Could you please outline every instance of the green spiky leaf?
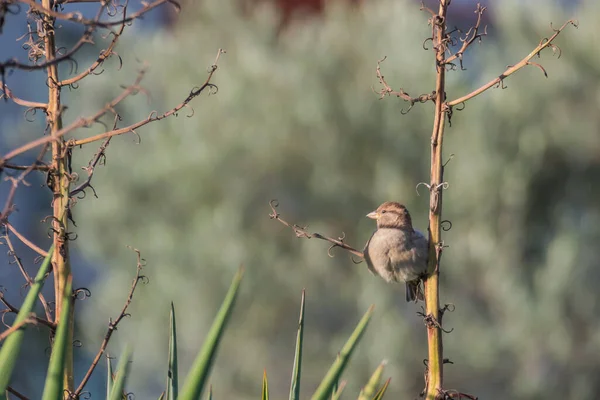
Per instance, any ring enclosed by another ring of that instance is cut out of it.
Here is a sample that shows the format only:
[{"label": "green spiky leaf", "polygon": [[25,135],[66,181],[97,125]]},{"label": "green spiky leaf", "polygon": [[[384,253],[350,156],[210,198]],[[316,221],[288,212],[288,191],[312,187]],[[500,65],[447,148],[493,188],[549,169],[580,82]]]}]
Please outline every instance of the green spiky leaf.
[{"label": "green spiky leaf", "polygon": [[199,398],[202,392],[212,366],[213,361],[217,351],[219,343],[223,335],[226,325],[231,314],[236,299],[243,274],[243,268],[240,268],[234,277],[232,283],[217,315],[210,329],[206,339],[192,367],[191,371],[187,377],[180,396],[177,400],[195,400]]},{"label": "green spiky leaf", "polygon": [[112,364],[111,359],[109,354],[107,352],[107,373],[106,396],[106,400],[110,400],[110,393],[111,393],[114,381],[113,377]]},{"label": "green spiky leaf", "polygon": [[385,393],[388,387],[391,380],[391,378],[388,378],[384,384],[375,395],[372,399],[373,400],[382,400]]},{"label": "green spiky leaf", "polygon": [[176,323],[174,305],[171,301],[170,324],[169,351],[166,396],[166,400],[176,400],[178,397],[178,377],[177,344]]},{"label": "green spiky leaf", "polygon": [[335,390],[332,394],[331,400],[339,400],[343,391],[346,386],[346,381],[342,381],[339,385],[336,385],[336,389]]},{"label": "green spiky leaf", "polygon": [[369,380],[365,386],[361,391],[358,400],[370,400],[376,392],[382,377],[384,368],[387,362],[383,360],[373,373]]},{"label": "green spiky leaf", "polygon": [[[24,335],[24,329],[19,329],[7,336],[0,350],[0,400],[6,400],[6,390],[10,380],[20,349]],[[13,325],[24,324],[32,312],[38,295],[42,288],[44,283],[44,279],[51,263],[51,260],[54,249],[54,244],[50,248],[38,272],[22,305]]]},{"label": "green spiky leaf", "polygon": [[269,398],[268,382],[267,377],[266,369],[265,369],[263,374],[262,389],[261,399],[264,400],[268,400]]},{"label": "green spiky leaf", "polygon": [[63,373],[67,346],[71,345],[68,341],[68,332],[70,321],[72,302],[72,277],[69,277],[63,293],[63,300],[62,317],[59,322],[56,331],[55,338],[49,363],[43,394],[43,400],[49,400],[60,399],[63,395]]},{"label": "green spiky leaf", "polygon": [[366,328],[374,310],[374,306],[371,306],[360,321],[352,334],[342,349],[336,360],[332,365],[312,397],[311,400],[325,400],[329,398],[332,392],[332,388],[343,372],[348,362],[351,355],[356,347]]},{"label": "green spiky leaf", "polygon": [[304,325],[305,292],[303,288],[301,298],[300,312],[296,342],[294,363],[291,382],[289,400],[300,400],[300,384],[301,374],[302,352],[303,341]]},{"label": "green spiky leaf", "polygon": [[116,376],[111,392],[110,396],[110,400],[121,400],[123,391],[124,389],[129,367],[129,363],[131,356],[131,351],[128,345],[126,347],[122,354],[118,364]]}]

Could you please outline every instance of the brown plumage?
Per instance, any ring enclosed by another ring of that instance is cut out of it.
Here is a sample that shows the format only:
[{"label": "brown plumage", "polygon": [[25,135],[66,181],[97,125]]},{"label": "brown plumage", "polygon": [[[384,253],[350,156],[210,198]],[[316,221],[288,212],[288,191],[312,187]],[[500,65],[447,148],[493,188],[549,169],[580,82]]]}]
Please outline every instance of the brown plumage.
[{"label": "brown plumage", "polygon": [[406,282],[406,301],[424,300],[423,292],[419,289],[420,278],[427,272],[428,240],[421,232],[413,229],[411,217],[405,206],[396,202],[385,202],[366,216],[377,221],[377,229],[366,244],[364,251],[365,260],[370,271],[380,276],[388,282]]}]

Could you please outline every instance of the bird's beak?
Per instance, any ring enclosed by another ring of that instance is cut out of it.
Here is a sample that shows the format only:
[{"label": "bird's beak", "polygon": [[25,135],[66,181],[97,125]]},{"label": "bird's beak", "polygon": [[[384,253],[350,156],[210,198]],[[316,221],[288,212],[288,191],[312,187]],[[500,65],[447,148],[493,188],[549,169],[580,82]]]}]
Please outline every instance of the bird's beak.
[{"label": "bird's beak", "polygon": [[366,215],[366,217],[377,220],[379,218],[379,214],[375,211],[373,211]]}]

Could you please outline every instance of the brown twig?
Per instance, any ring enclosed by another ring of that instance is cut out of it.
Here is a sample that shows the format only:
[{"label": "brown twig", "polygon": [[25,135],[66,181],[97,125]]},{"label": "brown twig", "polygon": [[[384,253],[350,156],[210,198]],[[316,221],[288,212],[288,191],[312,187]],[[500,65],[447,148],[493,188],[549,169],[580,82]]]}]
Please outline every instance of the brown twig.
[{"label": "brown twig", "polygon": [[[20,258],[17,254],[9,235],[7,231],[3,237],[6,242],[9,249],[9,255],[12,255],[24,278],[25,278],[27,286],[31,286],[34,282],[30,275],[28,274],[23,265]],[[47,321],[52,321],[52,318],[49,305],[44,296],[41,292],[38,295],[40,301],[43,307],[46,317]],[[6,226],[16,235],[20,235],[12,225],[6,222]],[[33,243],[29,242],[27,239],[23,238],[32,245],[36,247]],[[45,253],[44,257],[47,257],[47,252],[43,251]]]},{"label": "brown twig", "polygon": [[90,27],[98,27],[107,28],[124,23],[134,21],[150,11],[166,3],[173,4],[177,9],[181,9],[179,5],[175,0],[156,0],[151,3],[143,3],[144,5],[141,9],[134,13],[129,17],[121,21],[101,21],[94,19],[87,19],[79,12],[63,13],[57,12],[51,9],[44,7],[33,0],[6,0],[9,4],[24,3],[30,6],[34,10],[42,14],[58,19],[78,23]]},{"label": "brown twig", "polygon": [[47,171],[49,170],[49,166],[45,164],[27,165],[18,165],[10,163],[6,163],[2,165],[2,169],[3,168],[15,170],[25,170],[29,169],[41,171]]},{"label": "brown twig", "polygon": [[[114,47],[115,47],[120,37],[124,30],[126,22],[126,7],[123,11],[123,17],[121,26],[119,30],[115,32],[111,31],[113,38],[107,49],[101,51],[98,56],[95,62],[83,72],[74,77],[62,80],[58,84],[60,87],[65,86],[72,85],[81,80],[87,76],[93,73],[97,68],[103,64],[105,60],[116,54],[114,51]],[[122,61],[119,56],[121,63],[122,66]]]},{"label": "brown twig", "polygon": [[1,333],[0,334],[0,342],[2,341],[12,333],[20,329],[26,325],[31,324],[36,324],[36,319],[32,317],[27,317],[27,318],[19,323],[17,323],[12,326],[5,331]]},{"label": "brown twig", "polygon": [[198,96],[207,88],[216,90],[217,86],[210,82],[218,67],[218,63],[219,57],[227,51],[219,48],[214,64],[210,67],[208,76],[203,84],[198,88],[193,89],[185,100],[170,110],[160,115],[159,115],[154,111],[144,120],[139,121],[126,127],[117,130],[113,130],[106,132],[84,139],[72,141],[74,146],[87,144],[90,143],[107,138],[131,132],[135,132],[136,129],[145,125],[151,122],[158,121],[176,114],[183,108],[187,106],[194,98]]},{"label": "brown twig", "polygon": [[[129,96],[137,92],[141,89],[139,85],[145,73],[144,69],[140,71],[135,82],[109,103],[95,114],[86,118],[79,118],[69,125],[59,130],[55,135],[42,137],[11,151],[0,158],[0,169],[5,162],[27,151],[54,141],[76,129],[90,126],[108,112],[113,110],[115,106]],[[221,54],[226,52],[220,48],[214,64],[210,68],[208,77],[204,83],[198,88],[193,89],[184,101],[162,115],[158,115],[154,112],[146,119],[117,130],[113,130],[106,132],[84,139],[71,141],[69,145],[74,146],[86,144],[110,137],[136,131],[134,130],[151,122],[166,118],[175,114],[190,103],[192,99],[198,96],[207,88],[216,89],[216,85],[212,84],[210,81],[217,69],[217,62]]]},{"label": "brown twig", "polygon": [[29,400],[28,397],[27,397],[14,389],[10,386],[7,387],[7,392],[8,392],[17,397],[18,399],[23,400]]},{"label": "brown twig", "polygon": [[466,95],[451,101],[446,102],[446,106],[450,108],[457,105],[465,102],[475,97],[493,87],[501,85],[504,79],[521,69],[529,65],[533,65],[541,68],[543,73],[547,77],[546,71],[540,65],[530,61],[534,56],[538,56],[542,50],[548,47],[552,48],[554,52],[559,51],[560,55],[560,49],[552,43],[556,38],[569,24],[578,27],[577,21],[573,20],[567,20],[560,28],[556,29],[553,35],[549,38],[542,39],[537,47],[517,64],[508,68],[496,78],[483,85],[477,89]]},{"label": "brown twig", "polygon": [[483,32],[479,31],[483,15],[487,8],[478,3],[475,12],[477,15],[477,20],[474,26],[469,29],[463,38],[460,38],[461,42],[463,43],[460,49],[451,56],[444,60],[445,65],[452,64],[454,60],[459,59],[461,69],[465,69],[463,66],[463,56],[466,50],[477,40],[481,41],[482,37],[487,35],[487,26],[485,26]]},{"label": "brown twig", "polygon": [[[35,170],[35,166],[40,163],[46,152],[49,146],[48,143],[44,143],[42,148],[37,157],[35,162],[33,163],[27,168],[16,178],[10,177],[7,179],[11,181],[11,187],[8,196],[7,196],[3,210],[0,213],[0,225],[4,224],[8,219],[8,217],[13,210],[13,200],[16,193],[17,188],[20,183],[24,181],[28,174]],[[3,167],[3,159],[0,158],[0,172]]]},{"label": "brown twig", "polygon": [[301,227],[295,224],[291,224],[281,218],[280,214],[277,211],[278,204],[277,200],[271,200],[269,204],[272,211],[269,215],[270,218],[277,220],[286,226],[292,229],[297,237],[310,239],[313,238],[324,240],[332,244],[328,250],[328,256],[333,257],[330,251],[334,248],[339,247],[360,258],[364,258],[364,253],[348,245],[344,241],[345,236],[344,234],[337,239],[325,236],[318,233],[310,233],[307,231],[307,227]]},{"label": "brown twig", "polygon": [[0,100],[6,98],[12,100],[14,103],[24,107],[40,109],[44,110],[48,107],[46,103],[36,102],[24,100],[15,96],[12,92],[6,85],[4,81],[0,81],[0,90],[4,91],[0,96]]},{"label": "brown twig", "polygon": [[[95,169],[99,162],[105,162],[105,153],[106,149],[110,143],[112,137],[108,137],[102,144],[98,150],[94,155],[86,167],[81,168],[86,171],[87,175],[88,175],[85,181],[72,190],[69,195],[71,197],[75,196],[80,193],[86,194],[85,189],[90,188],[93,192],[95,197],[98,197],[95,190],[91,184],[91,180],[93,176]],[[117,123],[119,119],[119,115],[115,115],[113,126],[113,130],[116,129]]]},{"label": "brown twig", "polygon": [[412,97],[401,88],[397,91],[391,88],[385,79],[381,72],[381,63],[386,60],[387,56],[377,61],[377,65],[376,74],[378,79],[382,87],[378,93],[372,88],[373,92],[379,94],[379,98],[382,99],[386,96],[394,95],[395,96],[401,98],[410,104],[409,108],[405,111],[403,108],[401,112],[403,115],[409,112],[416,103],[424,103],[431,100],[435,99],[435,92],[428,94],[423,94],[415,98]]},{"label": "brown twig", "polygon": [[[8,222],[5,223],[6,226],[17,238],[31,249],[43,257],[46,257],[48,253],[44,250],[39,247],[32,242],[15,229],[13,225]],[[8,235],[5,236],[8,238]]]},{"label": "brown twig", "polygon": [[80,395],[95,369],[100,359],[106,350],[110,339],[113,333],[122,319],[129,315],[127,310],[133,298],[134,293],[138,283],[147,279],[144,275],[141,275],[142,268],[145,264],[145,260],[141,258],[141,254],[139,250],[128,246],[131,249],[137,254],[137,264],[136,275],[133,281],[128,295],[124,305],[120,313],[114,321],[110,320],[107,331],[99,349],[83,379],[75,391],[72,395],[76,398]]},{"label": "brown twig", "polygon": [[[4,304],[8,308],[2,311],[4,313],[11,313],[18,314],[21,310],[11,304],[4,298],[4,294],[0,291],[0,302]],[[32,318],[38,323],[49,327],[53,332],[56,328],[56,324],[48,320],[39,317],[32,314]]]}]

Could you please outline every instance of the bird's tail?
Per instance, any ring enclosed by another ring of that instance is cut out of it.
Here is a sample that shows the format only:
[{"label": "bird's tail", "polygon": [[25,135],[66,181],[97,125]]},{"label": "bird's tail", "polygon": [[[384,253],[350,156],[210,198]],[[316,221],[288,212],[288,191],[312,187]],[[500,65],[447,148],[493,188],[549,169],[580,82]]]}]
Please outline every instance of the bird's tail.
[{"label": "bird's tail", "polygon": [[424,295],[420,284],[420,280],[416,280],[414,281],[406,282],[406,301],[409,302],[414,301],[415,303],[420,300],[424,302]]}]

